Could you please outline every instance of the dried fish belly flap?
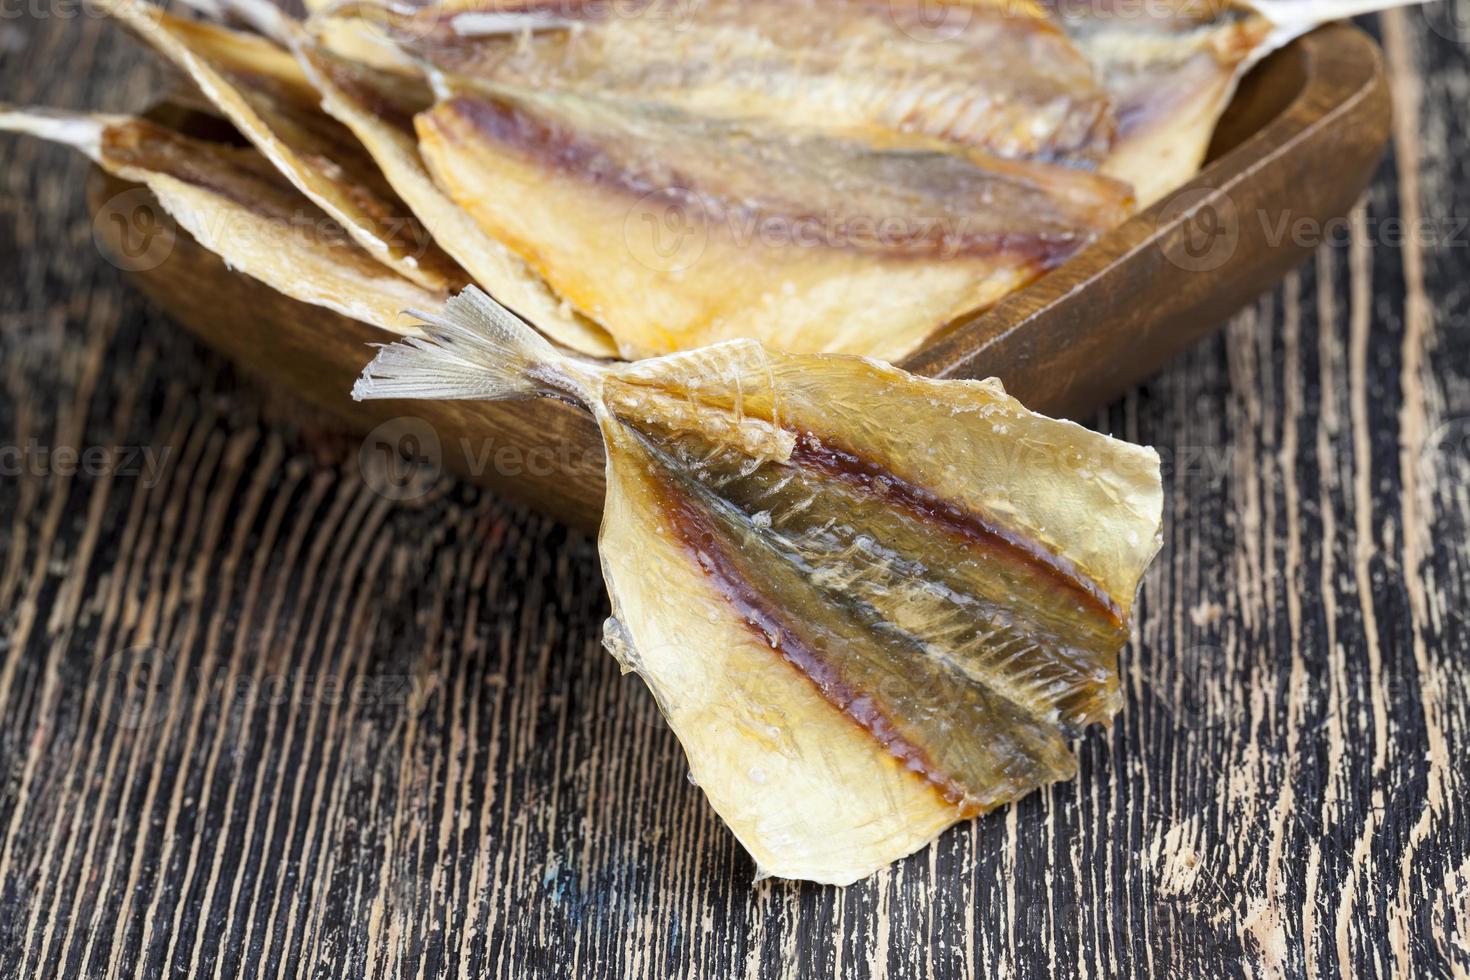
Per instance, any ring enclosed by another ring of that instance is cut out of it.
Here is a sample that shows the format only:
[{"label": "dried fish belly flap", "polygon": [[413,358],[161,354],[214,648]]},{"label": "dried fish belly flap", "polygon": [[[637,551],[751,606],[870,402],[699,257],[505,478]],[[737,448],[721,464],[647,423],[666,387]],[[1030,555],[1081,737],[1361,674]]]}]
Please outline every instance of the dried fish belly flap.
[{"label": "dried fish belly flap", "polygon": [[412,117],[432,105],[432,96],[422,79],[366,66],[337,55],[316,44],[298,25],[265,0],[227,0],[228,5],[293,50],[306,76],[320,93],[323,111],[350,129],[369,153],[396,194],[402,198],[446,252],[488,292],[554,340],[574,350],[600,357],[616,356],[616,348],[606,331],[569,308],[516,254],[485,232],[434,184],[419,154]]},{"label": "dried fish belly flap", "polygon": [[[926,844],[965,814],[864,730],[850,721],[751,630],[714,581],[690,573],[685,543],[647,523],[662,516],[654,500],[658,487],[638,468],[628,472],[625,465],[610,471],[601,548],[618,618],[609,623],[605,643],[629,669],[643,677],[686,751],[692,776],[764,874],[845,885]],[[637,630],[636,641],[620,639],[630,632],[623,620]]]},{"label": "dried fish belly flap", "polygon": [[521,254],[556,291],[607,329],[626,358],[654,355],[736,337],[752,337],[788,350],[862,353],[895,360],[910,352],[936,327],[971,310],[985,307],[1069,256],[1127,213],[1128,191],[1118,183],[1069,168],[947,152],[928,143],[899,143],[882,150],[861,142],[771,132],[645,104],[505,90],[454,94],[418,119],[422,153],[437,181],[490,234]]},{"label": "dried fish belly flap", "polygon": [[351,239],[344,230],[297,192],[256,151],[224,147],[186,138],[140,121],[105,129],[98,163],[125,179],[141,180],[158,196],[161,204],[201,245],[224,258],[229,265],[300,301],[322,306],[370,324],[400,333],[412,330],[414,320],[403,312],[411,308],[438,308],[442,297],[391,273]]},{"label": "dried fish belly flap", "polygon": [[1162,0],[1142,6],[1129,0],[1045,0],[1096,70],[1115,103],[1118,125],[1117,141],[1102,171],[1133,185],[1141,206],[1146,206],[1191,179],[1199,171],[1218,121],[1233,94],[1244,65],[1271,33],[1271,23],[1247,5],[1226,0]]},{"label": "dried fish belly flap", "polygon": [[1028,412],[993,382],[928,381],[863,358],[781,355],[744,340],[628,365],[592,366],[534,347],[530,333],[477,298],[461,295],[418,343],[386,349],[364,374],[358,397],[510,397],[543,392],[582,400],[598,416],[608,450],[608,494],[600,547],[613,608],[606,644],[645,679],[687,751],[694,778],[766,874],[850,883],[927,842],[946,826],[1074,774],[1075,762],[1066,740],[1087,724],[1108,720],[1119,706],[1115,655],[1127,638],[1136,584],[1157,548],[1162,499],[1156,454]]},{"label": "dried fish belly flap", "polygon": [[712,117],[757,118],[797,131],[878,137],[892,133],[925,135],[1006,156],[1095,165],[1110,149],[1113,121],[1108,100],[1084,58],[1032,0],[825,0],[795,3],[785,0],[639,0],[614,4],[600,0],[479,2],[432,5],[405,17],[364,3],[362,17],[382,19],[406,50],[452,75],[541,90],[557,90],[662,103]]},{"label": "dried fish belly flap", "polygon": [[291,55],[269,40],[211,25],[173,17],[149,5],[128,0],[99,0],[99,7],[120,20],[194,82],[202,93],[308,198],[340,224],[371,255],[396,272],[426,288],[447,292],[468,282],[466,275],[440,250],[407,206],[395,195],[372,160],[350,132],[316,108],[320,98]]},{"label": "dried fish belly flap", "polygon": [[1073,775],[1075,762],[1065,740],[1081,725],[1110,718],[1117,706],[1115,653],[1127,636],[1109,603],[961,519],[929,517],[931,494],[872,491],[842,463],[834,466],[813,437],[803,439],[788,462],[755,465],[739,450],[710,458],[706,439],[618,420],[604,427],[611,457],[602,553],[627,665],[646,680],[686,750],[695,780],[765,873],[837,883],[853,881],[925,844],[946,826]]},{"label": "dried fish belly flap", "polygon": [[440,297],[390,272],[355,244],[344,230],[303,197],[255,151],[196,140],[147,122],[124,116],[97,116],[0,109],[0,129],[26,132],[80,149],[111,174],[146,185],[169,215],[203,246],[234,268],[295,299],[337,311],[361,321],[401,333],[412,329],[415,321],[401,312],[409,308],[438,308]]}]

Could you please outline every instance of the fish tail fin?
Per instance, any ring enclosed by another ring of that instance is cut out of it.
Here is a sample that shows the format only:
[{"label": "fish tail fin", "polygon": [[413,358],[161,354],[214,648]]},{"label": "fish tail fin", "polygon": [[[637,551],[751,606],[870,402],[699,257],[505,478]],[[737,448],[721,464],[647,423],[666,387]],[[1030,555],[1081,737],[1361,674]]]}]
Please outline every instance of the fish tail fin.
[{"label": "fish tail fin", "polygon": [[527,32],[568,29],[576,26],[575,21],[545,13],[530,12],[466,10],[452,15],[452,28],[458,36],[468,38],[483,37],[512,36]]},{"label": "fish tail fin", "polygon": [[53,142],[75,148],[94,160],[100,159],[102,134],[114,118],[107,116],[38,107],[22,107],[0,102],[0,130],[31,135]]},{"label": "fish tail fin", "polygon": [[1274,26],[1266,42],[1253,53],[1252,63],[1300,36],[1326,23],[1384,11],[1397,7],[1422,4],[1427,0],[1250,0],[1251,5]]},{"label": "fish tail fin", "polygon": [[511,400],[535,397],[570,395],[590,405],[590,383],[596,370],[594,365],[558,350],[532,328],[477,287],[471,285],[447,301],[441,314],[407,311],[423,323],[423,334],[382,347],[355,383],[352,394],[355,401],[394,398],[446,400]]},{"label": "fish tail fin", "polygon": [[1317,24],[1346,19],[1390,9],[1396,7],[1422,4],[1428,0],[1250,0],[1250,4],[1263,15],[1279,24],[1299,22]]},{"label": "fish tail fin", "polygon": [[290,47],[299,41],[303,32],[301,24],[280,8],[267,0],[183,0],[184,5],[215,20],[222,21],[232,14],[244,21],[254,30],[285,47]]}]

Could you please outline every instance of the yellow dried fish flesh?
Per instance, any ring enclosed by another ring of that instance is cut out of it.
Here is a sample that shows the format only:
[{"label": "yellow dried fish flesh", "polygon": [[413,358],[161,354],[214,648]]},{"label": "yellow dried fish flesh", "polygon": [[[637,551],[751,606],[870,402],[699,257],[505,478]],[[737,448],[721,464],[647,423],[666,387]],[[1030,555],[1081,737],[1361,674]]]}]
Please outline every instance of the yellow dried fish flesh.
[{"label": "yellow dried fish flesh", "polygon": [[711,118],[760,120],[796,131],[883,140],[894,133],[925,136],[1003,156],[1091,165],[1104,158],[1111,144],[1113,121],[1108,99],[1082,56],[1033,0],[631,0],[614,4],[596,0],[471,0],[408,9],[365,2],[347,7],[399,40],[405,52],[455,79],[662,104]]},{"label": "yellow dried fish flesh", "polygon": [[1119,706],[1116,654],[1128,637],[1137,583],[1158,548],[1162,495],[1157,454],[1025,410],[994,381],[928,381],[866,358],[779,354],[751,341],[736,341],[637,363],[595,363],[560,353],[473,288],[425,318],[425,336],[382,349],[360,378],[353,397],[498,399],[545,396],[580,402],[597,418],[606,445],[608,493],[599,545],[613,610],[605,635],[609,650],[646,681],[686,752],[695,780],[765,874],[840,884],[854,881],[924,845],[945,828],[1075,773],[1069,740],[1085,726],[1109,720]]},{"label": "yellow dried fish flesh", "polygon": [[1189,181],[1199,171],[1218,123],[1246,70],[1279,46],[1325,22],[1418,0],[1152,0],[1141,4],[1132,0],[1043,0],[1092,65],[1110,95],[1118,125],[1116,143],[1101,171],[1133,185],[1140,206],[1148,206]]},{"label": "yellow dried fish flesh", "polygon": [[376,165],[349,131],[319,111],[319,94],[302,73],[294,58],[268,39],[173,16],[138,0],[93,0],[99,8],[119,20],[188,77],[200,91],[303,194],[345,228],[365,251],[392,270],[426,288],[446,292],[468,283],[468,276],[438,247],[408,207],[394,194]]},{"label": "yellow dried fish flesh", "polygon": [[412,118],[432,104],[432,95],[422,79],[357,63],[320,46],[295,22],[266,0],[226,0],[225,8],[239,13],[294,53],[305,75],[320,93],[322,110],[352,131],[380,169],[395,193],[406,203],[437,243],[485,290],[553,340],[576,351],[600,357],[617,356],[617,349],[608,333],[554,294],[519,256],[485,232],[435,185],[419,154]]},{"label": "yellow dried fish flesh", "polygon": [[736,337],[752,337],[791,351],[853,352],[897,360],[913,350],[940,324],[994,302],[1065,259],[1128,214],[1131,198],[1122,184],[1072,168],[963,153],[931,142],[897,138],[888,145],[775,131],[636,101],[482,86],[451,90],[433,109],[416,117],[422,153],[435,179],[487,232],[520,254],[550,286],[610,332],[624,357],[650,356]]}]

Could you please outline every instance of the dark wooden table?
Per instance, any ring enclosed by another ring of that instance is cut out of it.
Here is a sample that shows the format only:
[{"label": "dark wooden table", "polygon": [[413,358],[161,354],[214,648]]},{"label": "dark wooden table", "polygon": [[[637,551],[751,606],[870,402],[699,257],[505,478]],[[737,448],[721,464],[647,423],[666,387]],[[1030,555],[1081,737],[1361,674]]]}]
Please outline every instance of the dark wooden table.
[{"label": "dark wooden table", "polygon": [[[1214,338],[1091,422],[1161,449],[1168,463],[1167,543],[1143,590],[1141,635],[1124,657],[1127,706],[1113,729],[1084,739],[1080,777],[952,832],[910,859],[848,890],[752,879],[753,867],[703,801],[646,691],[597,647],[605,606],[593,543],[446,478],[414,501],[387,500],[359,465],[359,442],[238,373],[149,308],[97,252],[82,201],[83,160],[32,141],[0,140],[0,625],[0,977],[881,976],[1464,976],[1470,968],[1470,322],[1470,177],[1466,173],[1469,5],[1370,19],[1392,66],[1398,111],[1392,157],[1347,232],[1333,228],[1312,262]],[[138,50],[67,0],[40,0],[0,11],[0,98],[122,110],[145,105],[160,79]]]}]

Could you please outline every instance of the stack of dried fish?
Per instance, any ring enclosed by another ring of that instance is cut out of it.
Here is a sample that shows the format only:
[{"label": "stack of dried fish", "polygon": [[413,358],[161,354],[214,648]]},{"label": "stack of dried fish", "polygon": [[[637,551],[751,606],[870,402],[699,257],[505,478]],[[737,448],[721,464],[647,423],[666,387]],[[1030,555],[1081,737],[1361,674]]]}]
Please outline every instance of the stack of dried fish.
[{"label": "stack of dried fish", "polygon": [[0,109],[0,125],[75,145],[112,174],[147,186],[180,226],[233,267],[288,295],[408,336],[379,353],[353,394],[361,398],[558,398],[582,404],[598,421],[608,453],[608,496],[600,546],[614,610],[606,645],[647,682],[687,751],[695,779],[765,873],[843,884],[922,846],[945,827],[1075,772],[1067,739],[1118,710],[1117,652],[1128,638],[1137,583],[1158,547],[1162,499],[1157,455],[1024,410],[994,382],[922,380],[855,353],[897,360],[947,321],[999,301],[1194,173],[1237,78],[1255,57],[1320,17],[1311,0],[1129,3],[1009,0],[450,0],[413,10],[362,0],[322,8],[301,24],[261,0],[215,0],[254,33],[170,15],[135,0],[94,0],[166,59],[239,139],[213,143],[140,119]]},{"label": "stack of dried fish", "polygon": [[[202,102],[230,122],[255,150],[203,145],[128,119],[4,112],[0,124],[75,144],[112,172],[148,184],[182,225],[236,268],[292,296],[394,329],[406,291],[425,290],[414,305],[430,308],[473,281],[561,345],[592,356],[639,358],[747,336],[791,352],[848,352],[899,360],[946,322],[990,306],[1193,175],[1238,76],[1256,57],[1324,16],[1352,14],[1361,0],[1165,0],[1144,5],[1093,0],[554,0],[447,0],[416,8],[374,0],[338,1],[300,24],[263,0],[189,0],[200,8],[250,24],[253,34],[169,15],[139,0],[95,0],[181,72]],[[280,235],[275,208],[289,208],[343,234]],[[272,184],[261,198],[220,192],[242,178]]]},{"label": "stack of dried fish", "polygon": [[946,828],[1076,772],[1068,740],[1088,725],[1109,720],[1120,706],[1116,654],[1127,639],[1138,581],[1158,548],[1163,495],[1156,453],[1029,412],[992,381],[938,381],[915,377],[866,357],[779,354],[747,339],[632,363],[589,360],[559,351],[473,287],[424,319],[425,335],[385,347],[353,391],[357,398],[502,399],[541,396],[575,401],[595,416],[608,453],[608,493],[599,547],[612,606],[604,643],[625,668],[643,677],[687,752],[693,778],[766,875],[849,883],[920,847]]}]

